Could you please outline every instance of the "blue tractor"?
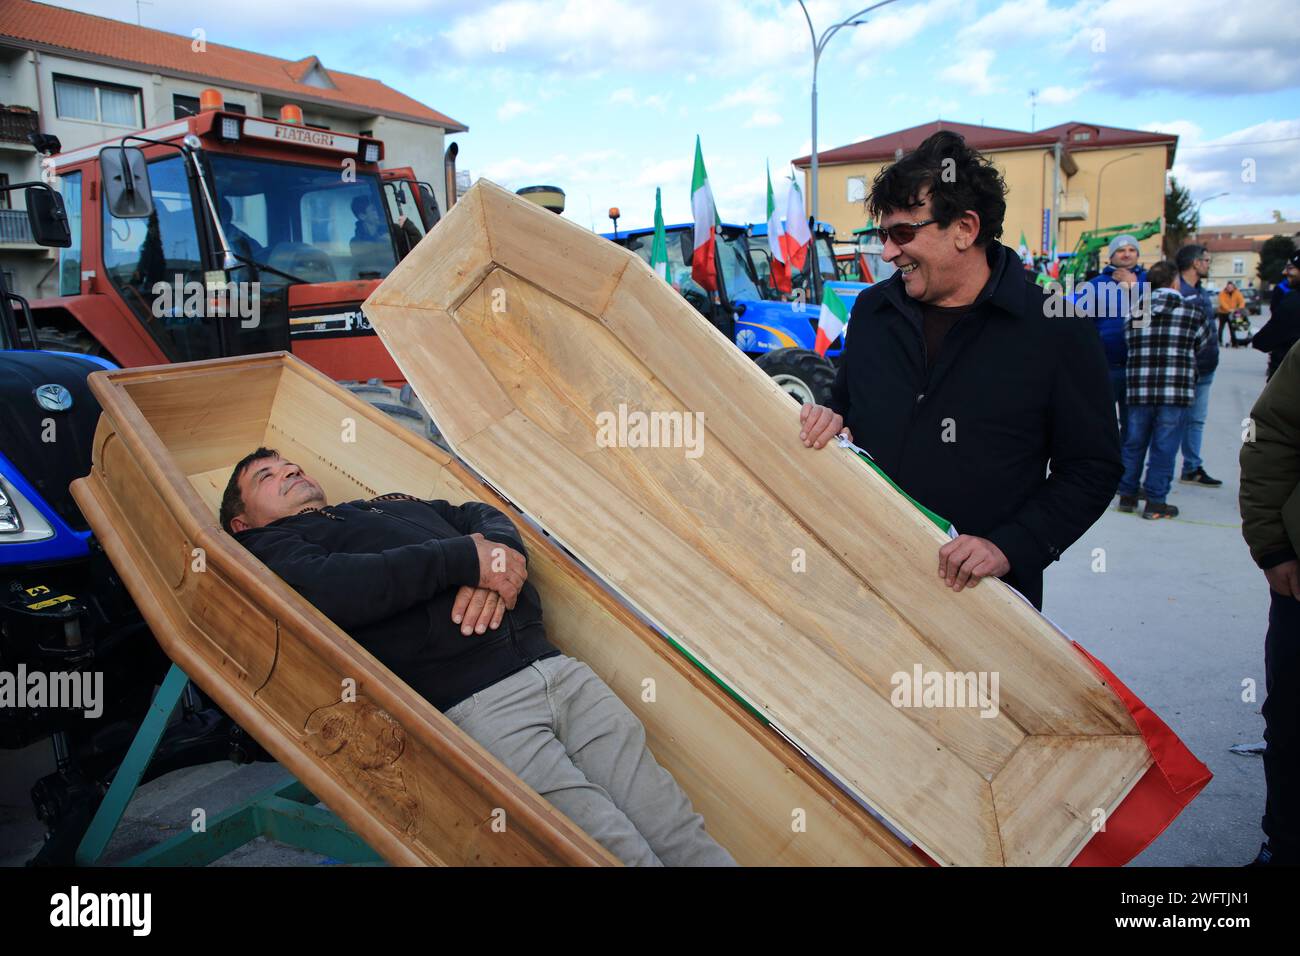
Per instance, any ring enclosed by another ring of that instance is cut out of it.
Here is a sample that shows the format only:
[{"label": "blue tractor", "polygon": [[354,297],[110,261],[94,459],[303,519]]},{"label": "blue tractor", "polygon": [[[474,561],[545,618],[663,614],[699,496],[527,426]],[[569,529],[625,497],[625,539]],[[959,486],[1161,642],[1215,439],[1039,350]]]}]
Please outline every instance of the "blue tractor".
[{"label": "blue tractor", "polygon": [[[805,301],[820,303],[824,289],[833,289],[843,302],[847,310],[851,311],[858,294],[872,284],[844,277],[837,255],[834,251],[834,227],[823,221],[818,221],[813,243],[814,255],[806,256],[804,268],[792,276],[792,286]],[[770,271],[770,250],[767,239],[768,231],[766,222],[749,226],[751,252],[759,277],[767,285]],[[841,343],[833,343],[829,354],[839,355]],[[815,276],[813,268],[815,261],[817,267]]]},{"label": "blue tractor", "polygon": [[[750,357],[798,402],[828,403],[840,352],[839,342],[832,346],[824,358],[813,351],[820,305],[818,298],[806,292],[787,302],[759,274],[749,242],[749,228],[727,223],[719,227],[717,248],[719,291],[713,296],[691,279],[691,264],[694,241],[694,223],[681,223],[665,226],[670,282],[684,297],[733,343]],[[654,235],[653,227],[614,231],[601,235],[633,251],[649,264]]]},{"label": "blue tractor", "polygon": [[[91,372],[117,367],[104,359],[84,354],[37,349],[40,338],[28,301],[8,288],[0,272],[0,749],[21,751],[48,738],[53,741],[53,757],[31,791],[36,816],[47,826],[46,841],[31,863],[68,865],[169,665],[69,492],[70,482],[90,472],[93,439],[101,410],[86,381]],[[146,779],[174,769],[233,756],[251,759],[265,756],[219,711],[194,691],[151,762]],[[60,195],[46,184],[37,182],[0,187],[3,192],[25,190],[29,224],[36,244],[68,247],[69,225]],[[78,700],[70,707],[66,696],[76,687]]]}]

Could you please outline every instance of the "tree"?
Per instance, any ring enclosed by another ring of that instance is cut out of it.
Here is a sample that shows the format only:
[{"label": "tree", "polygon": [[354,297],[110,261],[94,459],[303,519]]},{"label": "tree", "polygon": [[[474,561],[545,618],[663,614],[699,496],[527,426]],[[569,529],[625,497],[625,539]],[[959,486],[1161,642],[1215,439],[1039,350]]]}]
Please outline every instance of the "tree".
[{"label": "tree", "polygon": [[1165,221],[1164,252],[1171,260],[1179,248],[1185,244],[1197,231],[1199,224],[1198,206],[1192,201],[1189,190],[1177,183],[1176,177],[1170,176],[1165,199],[1164,217]]},{"label": "tree", "polygon": [[1264,242],[1261,248],[1257,273],[1261,281],[1271,286],[1281,281],[1283,265],[1295,254],[1296,248],[1293,240],[1286,236],[1273,236]]}]

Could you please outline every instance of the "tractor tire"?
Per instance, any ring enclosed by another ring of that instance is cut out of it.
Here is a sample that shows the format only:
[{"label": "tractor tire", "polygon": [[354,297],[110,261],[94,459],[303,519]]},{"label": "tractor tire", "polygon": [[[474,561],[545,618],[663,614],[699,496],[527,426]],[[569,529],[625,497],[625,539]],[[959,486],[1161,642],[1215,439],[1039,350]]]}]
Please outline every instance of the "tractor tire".
[{"label": "tractor tire", "polygon": [[365,383],[347,382],[339,383],[379,410],[406,429],[431,441],[445,451],[451,451],[433,421],[418,400],[409,384],[404,384],[400,389],[387,386],[380,379],[372,378]]},{"label": "tractor tire", "polygon": [[81,330],[68,331],[48,326],[37,328],[38,348],[44,350],[69,352],[103,357],[104,351],[98,342],[86,332]]},{"label": "tractor tire", "polygon": [[810,403],[829,406],[831,398],[831,390],[836,374],[835,366],[827,359],[810,350],[794,348],[783,348],[759,355],[756,359],[756,364],[771,377],[799,404]]}]

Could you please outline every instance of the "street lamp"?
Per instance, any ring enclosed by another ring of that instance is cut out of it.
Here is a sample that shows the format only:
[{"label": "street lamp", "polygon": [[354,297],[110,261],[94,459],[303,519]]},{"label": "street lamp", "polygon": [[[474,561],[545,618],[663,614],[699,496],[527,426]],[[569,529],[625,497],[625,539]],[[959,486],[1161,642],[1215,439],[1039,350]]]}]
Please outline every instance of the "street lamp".
[{"label": "street lamp", "polygon": [[1199,231],[1200,223],[1199,219],[1201,206],[1210,201],[1231,194],[1225,191],[1202,200],[1196,205],[1194,216],[1197,230]]},{"label": "street lamp", "polygon": [[1098,173],[1097,186],[1095,229],[1100,229],[1100,220],[1102,175],[1108,166],[1126,159],[1142,155],[1138,152],[1132,152],[1125,155],[1109,161],[1101,166]]},{"label": "street lamp", "polygon": [[826,29],[819,40],[803,0],[798,1],[808,23],[813,49],[813,66],[811,100],[811,219],[814,226],[817,220],[818,208],[818,165],[817,132],[817,74],[820,57],[832,36],[841,29],[847,26],[859,26],[867,21],[859,19],[868,13],[895,1],[884,0],[861,10]]}]

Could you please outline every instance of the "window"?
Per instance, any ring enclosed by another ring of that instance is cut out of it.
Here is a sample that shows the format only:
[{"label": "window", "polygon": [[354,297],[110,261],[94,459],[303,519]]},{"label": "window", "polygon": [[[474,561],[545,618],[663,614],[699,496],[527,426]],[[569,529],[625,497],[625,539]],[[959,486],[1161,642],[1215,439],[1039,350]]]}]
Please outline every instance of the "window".
[{"label": "window", "polygon": [[179,119],[198,114],[200,107],[200,102],[198,97],[181,94],[173,94],[174,119]]},{"label": "window", "polygon": [[[200,112],[200,101],[198,97],[182,94],[173,94],[174,118],[180,119],[195,115]],[[246,112],[245,107],[239,104],[225,102],[222,109],[226,111],[242,114]]]},{"label": "window", "polygon": [[60,295],[79,295],[81,285],[82,233],[81,172],[70,172],[59,177],[59,186],[69,224],[72,245],[59,249],[58,279]]},{"label": "window", "polygon": [[[11,209],[12,206],[9,192],[0,192],[0,209]],[[0,173],[0,190],[8,186],[10,181],[9,173]]]},{"label": "window", "polygon": [[57,115],[61,118],[82,120],[136,128],[142,126],[139,89],[72,79],[56,76],[54,82]]},{"label": "window", "polygon": [[220,354],[216,322],[203,322],[202,305],[197,306],[186,290],[187,284],[201,285],[204,278],[195,216],[183,159],[177,155],[150,163],[148,169],[155,211],[146,219],[119,219],[110,214],[106,198],[103,202],[103,260],[105,273],[172,361],[189,361],[215,357]]},{"label": "window", "polygon": [[[365,278],[384,278],[397,263],[393,238],[377,176],[358,176],[355,182],[343,182],[335,168],[300,165],[215,153],[210,158],[223,225],[234,252],[307,282],[324,282]],[[259,278],[264,288],[287,280],[265,269]]]},{"label": "window", "polygon": [[1233,258],[1233,273],[1236,275],[1240,275],[1244,274],[1244,260],[1239,257]]},{"label": "window", "polygon": [[1091,133],[1087,131],[1079,131],[1072,134],[1071,139],[1075,141],[1086,141],[1091,139]]}]

